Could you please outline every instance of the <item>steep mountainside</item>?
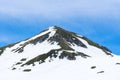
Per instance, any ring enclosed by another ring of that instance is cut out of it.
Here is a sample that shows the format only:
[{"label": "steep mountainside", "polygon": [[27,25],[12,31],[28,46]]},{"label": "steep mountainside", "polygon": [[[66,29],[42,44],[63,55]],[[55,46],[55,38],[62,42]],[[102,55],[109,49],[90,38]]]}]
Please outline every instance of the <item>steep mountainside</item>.
[{"label": "steep mountainside", "polygon": [[[77,34],[73,32],[70,32],[59,27],[55,26],[53,26],[37,35],[24,41],[23,41],[13,44],[0,48],[0,63],[1,65],[0,70],[2,70],[3,74],[1,73],[3,76],[2,78],[0,78],[2,80],[7,80],[10,78],[3,77],[5,76],[5,72],[10,73],[9,75],[11,76],[11,73],[15,75],[18,77],[12,78],[9,80],[19,80],[17,79],[24,80],[33,80],[34,78],[38,79],[47,80],[55,80],[57,79],[55,78],[60,78],[56,80],[67,80],[67,79],[72,80],[81,80],[79,79],[86,80],[119,80],[120,78],[117,74],[120,73],[120,57],[113,54],[112,53],[109,49],[94,42],[83,36]],[[25,72],[30,72],[26,74]],[[101,75],[98,74],[103,74]],[[27,75],[25,76],[22,75]],[[40,77],[38,76],[41,75]]]}]

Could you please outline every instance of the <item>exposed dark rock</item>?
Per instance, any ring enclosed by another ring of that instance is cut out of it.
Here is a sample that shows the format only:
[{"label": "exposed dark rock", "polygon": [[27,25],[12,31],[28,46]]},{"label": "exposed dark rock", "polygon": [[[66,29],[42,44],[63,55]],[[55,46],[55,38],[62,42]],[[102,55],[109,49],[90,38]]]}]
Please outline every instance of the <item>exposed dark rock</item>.
[{"label": "exposed dark rock", "polygon": [[77,52],[77,55],[83,57],[83,58],[92,57],[81,52]]},{"label": "exposed dark rock", "polygon": [[120,63],[116,63],[116,65],[120,65]]},{"label": "exposed dark rock", "polygon": [[70,44],[74,45],[75,44],[82,47],[86,48],[88,47],[84,44],[77,38],[75,36],[72,32],[70,32],[58,27],[55,27],[57,30],[54,36],[50,37],[51,38],[47,40],[52,42],[54,41],[59,42],[60,42],[60,41],[65,43],[66,44],[70,45]]},{"label": "exposed dark rock", "polygon": [[36,45],[38,42],[40,43],[47,39],[48,38],[50,33],[48,33],[35,39],[30,41],[29,43]]},{"label": "exposed dark rock", "polygon": [[48,56],[47,54],[44,54],[40,55],[30,60],[21,66],[33,64],[34,66],[34,62],[38,62],[42,63],[46,61],[44,60],[49,57]]},{"label": "exposed dark rock", "polygon": [[26,61],[28,59],[25,58],[23,58],[19,61]]},{"label": "exposed dark rock", "polygon": [[102,73],[104,73],[104,71],[101,71],[97,72],[97,74]]},{"label": "exposed dark rock", "polygon": [[22,62],[17,62],[16,65],[18,65],[22,64]]},{"label": "exposed dark rock", "polygon": [[30,69],[25,69],[22,71],[26,72],[30,72],[32,70]]},{"label": "exposed dark rock", "polygon": [[[90,57],[90,56],[80,52],[74,53],[76,52],[69,52],[65,51],[62,49],[56,49],[49,51],[49,52],[38,56],[28,61],[24,64],[21,66],[33,64],[31,65],[35,66],[35,64],[33,63],[38,62],[40,63],[38,64],[44,63],[47,58],[49,57],[50,58],[49,62],[52,62],[50,61],[54,59],[52,58],[58,58],[62,59],[67,58],[69,60],[76,60],[76,56],[80,56],[84,58]],[[63,50],[63,52],[61,53],[58,52],[60,51]],[[58,55],[59,53],[59,57]]]},{"label": "exposed dark rock", "polygon": [[22,53],[24,51],[24,47],[26,46],[22,46],[22,47],[11,50],[15,52]]},{"label": "exposed dark rock", "polygon": [[13,69],[12,67],[12,70],[16,70],[15,66]]},{"label": "exposed dark rock", "polygon": [[97,66],[92,66],[91,69],[95,69],[96,67]]},{"label": "exposed dark rock", "polygon": [[63,51],[59,57],[61,59],[67,58],[69,60],[76,60],[76,57],[74,57],[78,55],[76,53],[72,53],[64,51]]}]

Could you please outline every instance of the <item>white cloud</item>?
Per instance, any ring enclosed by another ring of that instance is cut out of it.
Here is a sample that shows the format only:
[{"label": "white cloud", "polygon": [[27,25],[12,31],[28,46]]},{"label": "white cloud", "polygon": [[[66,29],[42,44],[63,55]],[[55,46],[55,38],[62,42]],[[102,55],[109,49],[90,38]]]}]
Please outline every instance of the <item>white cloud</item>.
[{"label": "white cloud", "polygon": [[83,15],[92,16],[102,16],[100,15],[105,16],[112,16],[116,17],[116,18],[120,16],[119,14],[120,12],[120,1],[118,0],[18,0],[20,1],[16,0],[11,0],[13,1],[5,0],[1,0],[0,3],[0,13],[1,13],[14,16],[29,16],[27,15],[41,16],[47,18],[59,18],[68,17],[72,17],[77,15],[78,16],[85,16]]}]

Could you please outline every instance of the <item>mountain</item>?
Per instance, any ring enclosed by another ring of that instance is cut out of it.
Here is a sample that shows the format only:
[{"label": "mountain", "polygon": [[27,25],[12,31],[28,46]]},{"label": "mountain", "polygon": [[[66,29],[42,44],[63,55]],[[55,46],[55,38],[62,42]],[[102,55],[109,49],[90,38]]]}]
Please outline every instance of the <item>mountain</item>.
[{"label": "mountain", "polygon": [[0,71],[0,75],[3,75],[0,79],[1,80],[32,80],[36,79],[47,80],[119,80],[120,78],[119,76],[120,72],[120,57],[112,53],[109,49],[94,42],[83,36],[77,34],[73,32],[68,31],[56,26],[52,26],[33,37],[20,42],[8,45],[4,47],[0,48],[0,66],[1,64]]}]

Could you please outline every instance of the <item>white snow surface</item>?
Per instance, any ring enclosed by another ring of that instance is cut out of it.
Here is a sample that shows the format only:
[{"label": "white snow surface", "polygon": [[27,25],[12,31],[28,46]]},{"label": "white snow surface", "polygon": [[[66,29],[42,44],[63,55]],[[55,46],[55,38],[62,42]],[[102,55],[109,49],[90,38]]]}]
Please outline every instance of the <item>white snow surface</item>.
[{"label": "white snow surface", "polygon": [[[48,61],[49,59],[44,63],[40,64],[36,62],[34,67],[31,65],[20,68],[20,66],[17,67],[19,68],[15,70],[11,70],[15,64],[23,58],[26,58],[27,60],[27,61],[39,55],[44,54],[48,52],[53,49],[60,49],[60,47],[57,42],[54,42],[54,44],[52,44],[46,40],[45,41],[41,43],[37,43],[36,45],[30,44],[26,45],[23,52],[21,53],[15,53],[11,51],[11,50],[21,46],[19,45],[23,44],[28,41],[33,40],[36,38],[41,36],[49,32],[50,32],[49,37],[53,36],[54,35],[56,31],[54,28],[55,27],[50,27],[47,31],[43,32],[40,34],[36,36],[25,41],[23,41],[17,44],[10,48],[6,48],[4,52],[0,57],[0,80],[120,80],[120,56],[115,55],[112,57],[108,55],[107,55],[100,49],[90,45],[84,40],[80,38],[77,39],[81,40],[88,48],[86,48],[80,47],[76,45],[72,46],[73,45],[69,46],[75,50],[75,52],[82,52],[92,57],[84,58],[77,56],[76,60],[72,60],[62,59],[57,58],[53,59],[54,60],[50,62]],[[23,72],[24,69],[31,69],[31,71],[29,72]],[[97,68],[92,69],[90,68],[94,66]],[[69,52],[74,52],[72,51],[66,50]],[[63,51],[59,52],[60,53]],[[119,64],[116,64],[117,63]]]},{"label": "white snow surface", "polygon": [[87,55],[94,57],[101,56],[105,56],[105,52],[104,52],[100,49],[94,46],[88,44],[88,42],[80,38],[77,38],[84,43],[87,47],[88,48],[78,47],[75,43],[73,47],[72,45],[71,48],[75,49],[75,51],[86,53],[87,53]]},{"label": "white snow surface", "polygon": [[[25,72],[14,70],[16,71],[12,71],[8,69],[1,69],[0,72],[0,80],[39,80],[37,79],[42,80],[120,80],[120,65],[117,65],[114,63],[119,62],[120,62],[120,57],[112,57],[114,58],[106,57],[98,57],[94,58],[90,58],[88,59],[78,58],[78,59],[74,61],[64,60],[56,60],[50,63],[49,62],[47,63],[43,63],[42,65],[38,65],[34,67],[33,67],[31,72]],[[91,69],[92,66],[96,66],[96,68],[95,69]],[[104,73],[97,73],[101,71],[104,71]]]}]

